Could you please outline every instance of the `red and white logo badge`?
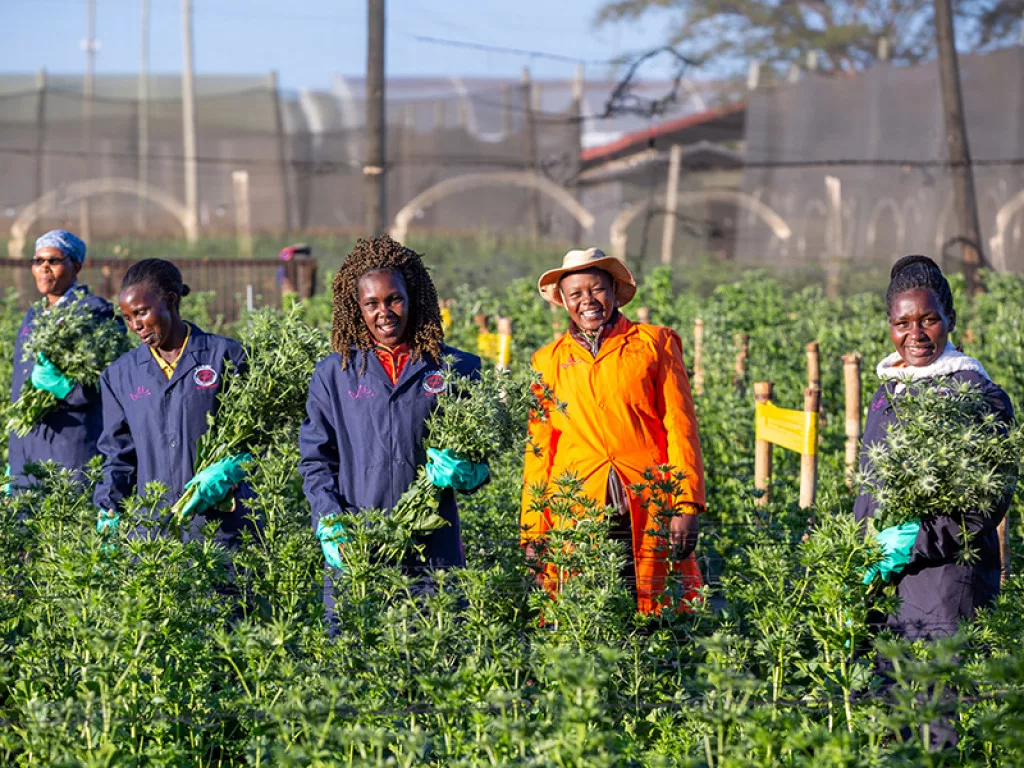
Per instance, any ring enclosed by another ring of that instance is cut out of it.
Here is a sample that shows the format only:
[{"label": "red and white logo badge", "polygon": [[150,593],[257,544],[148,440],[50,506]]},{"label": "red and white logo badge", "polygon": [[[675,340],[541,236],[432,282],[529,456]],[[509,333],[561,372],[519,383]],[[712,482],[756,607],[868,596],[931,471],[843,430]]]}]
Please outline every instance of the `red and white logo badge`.
[{"label": "red and white logo badge", "polygon": [[212,388],[217,385],[219,377],[217,371],[212,367],[208,365],[203,365],[195,370],[193,377],[198,389],[203,389]]},{"label": "red and white logo badge", "polygon": [[447,385],[443,373],[439,370],[427,372],[423,380],[423,388],[427,394],[434,395],[440,394],[446,391]]}]

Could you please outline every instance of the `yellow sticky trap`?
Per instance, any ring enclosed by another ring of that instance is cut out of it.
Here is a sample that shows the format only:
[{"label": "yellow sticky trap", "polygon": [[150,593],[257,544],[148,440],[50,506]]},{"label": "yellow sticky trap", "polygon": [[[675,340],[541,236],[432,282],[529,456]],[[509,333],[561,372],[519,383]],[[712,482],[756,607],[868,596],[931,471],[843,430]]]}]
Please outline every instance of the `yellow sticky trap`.
[{"label": "yellow sticky trap", "polygon": [[443,330],[446,334],[451,331],[452,321],[451,311],[449,307],[445,306],[440,309]]},{"label": "yellow sticky trap", "polygon": [[496,360],[498,353],[498,334],[486,332],[479,332],[477,338],[477,350],[480,356],[492,360]]},{"label": "yellow sticky trap", "polygon": [[799,410],[782,409],[770,403],[755,403],[756,438],[804,455],[816,455],[818,439],[818,413]]},{"label": "yellow sticky trap", "polygon": [[495,361],[501,366],[507,368],[510,362],[511,342],[511,336],[507,334],[480,332],[477,338],[477,349],[480,356]]}]

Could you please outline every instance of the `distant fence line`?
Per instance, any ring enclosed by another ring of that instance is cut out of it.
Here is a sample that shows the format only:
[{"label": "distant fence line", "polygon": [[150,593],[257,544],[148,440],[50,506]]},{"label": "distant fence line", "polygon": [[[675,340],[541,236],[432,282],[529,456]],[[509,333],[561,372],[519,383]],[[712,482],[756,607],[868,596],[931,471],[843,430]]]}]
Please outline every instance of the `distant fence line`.
[{"label": "distant fence line", "polygon": [[[208,292],[212,294],[208,308],[212,319],[221,316],[226,323],[236,321],[251,298],[253,306],[280,306],[282,295],[281,286],[278,281],[278,271],[282,263],[276,259],[226,259],[174,258],[184,280],[194,292]],[[131,259],[91,258],[85,262],[79,276],[79,282],[88,286],[92,292],[116,304],[122,280],[128,268],[135,262]],[[0,297],[14,290],[19,296],[19,302],[25,309],[38,296],[30,269],[31,261],[27,259],[0,258]]]}]

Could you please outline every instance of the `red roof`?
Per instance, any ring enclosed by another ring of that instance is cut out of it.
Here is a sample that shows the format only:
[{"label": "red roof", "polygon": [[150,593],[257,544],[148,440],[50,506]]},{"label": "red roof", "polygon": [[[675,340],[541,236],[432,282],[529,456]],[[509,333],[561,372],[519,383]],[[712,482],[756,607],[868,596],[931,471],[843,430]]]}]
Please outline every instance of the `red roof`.
[{"label": "red roof", "polygon": [[742,102],[725,107],[689,115],[659,124],[650,128],[628,134],[617,140],[608,144],[583,150],[580,155],[580,160],[585,163],[610,157],[637,144],[648,144],[657,138],[713,122],[720,119],[744,113],[747,105]]}]

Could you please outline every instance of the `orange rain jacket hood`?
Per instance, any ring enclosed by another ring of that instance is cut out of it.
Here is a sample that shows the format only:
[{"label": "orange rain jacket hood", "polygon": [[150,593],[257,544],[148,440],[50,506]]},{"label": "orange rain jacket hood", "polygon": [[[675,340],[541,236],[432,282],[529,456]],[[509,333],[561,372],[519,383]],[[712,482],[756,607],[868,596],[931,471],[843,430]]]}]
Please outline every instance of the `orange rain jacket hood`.
[{"label": "orange rain jacket hood", "polygon": [[[646,613],[658,612],[669,568],[669,549],[657,523],[630,486],[643,481],[644,471],[666,463],[685,474],[681,493],[674,501],[678,510],[690,513],[705,506],[704,473],[694,408],[679,336],[668,328],[634,323],[623,317],[615,323],[595,358],[567,333],[535,353],[531,363],[558,401],[566,403],[565,414],[553,412],[544,420],[532,417],[529,427],[533,444],[541,450],[539,456],[529,446],[526,452],[521,518],[523,546],[563,523],[548,511],[533,510],[531,487],[547,484],[569,471],[583,480],[584,494],[604,506],[610,468],[615,467],[630,498],[639,610]],[[691,597],[703,581],[693,553],[684,562],[675,564]],[[547,564],[545,580],[550,590],[557,584],[557,570]]]}]

